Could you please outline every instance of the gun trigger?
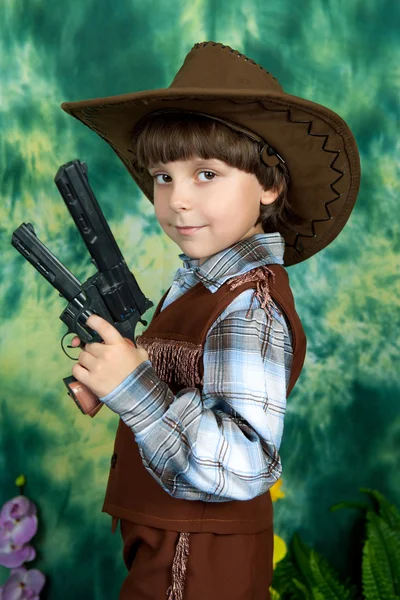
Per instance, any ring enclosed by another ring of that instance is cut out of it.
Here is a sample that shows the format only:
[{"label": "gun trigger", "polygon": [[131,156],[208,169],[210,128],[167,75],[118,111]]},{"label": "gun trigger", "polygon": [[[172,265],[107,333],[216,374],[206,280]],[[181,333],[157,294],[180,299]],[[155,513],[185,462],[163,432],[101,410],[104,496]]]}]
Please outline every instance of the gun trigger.
[{"label": "gun trigger", "polygon": [[65,355],[72,360],[77,361],[78,359],[71,356],[66,352],[63,345],[63,341],[65,337],[71,333],[75,333],[72,331],[68,331],[68,332],[64,334],[61,340],[61,347]]}]

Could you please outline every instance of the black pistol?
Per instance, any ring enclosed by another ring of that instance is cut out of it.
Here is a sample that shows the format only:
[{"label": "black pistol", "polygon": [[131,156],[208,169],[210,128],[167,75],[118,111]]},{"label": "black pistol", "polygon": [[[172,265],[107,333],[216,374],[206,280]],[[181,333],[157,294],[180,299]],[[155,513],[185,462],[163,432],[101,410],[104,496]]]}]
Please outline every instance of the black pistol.
[{"label": "black pistol", "polygon": [[[86,164],[77,159],[61,166],[56,173],[55,182],[91,256],[91,262],[97,267],[97,272],[82,284],[51,252],[38,238],[31,223],[23,223],[13,232],[11,243],[69,303],[59,318],[67,325],[68,330],[61,339],[61,346],[65,354],[73,360],[77,360],[67,354],[62,344],[65,337],[71,333],[76,334],[83,343],[99,342],[103,341],[99,334],[88,327],[85,323],[91,314],[97,314],[112,324],[120,334],[135,345],[135,329],[138,322],[148,325],[141,317],[153,304],[142,292],[134,276],[129,270],[112,233],[106,221],[88,181]],[[94,417],[103,405],[94,393],[78,381],[72,375],[63,379],[70,396],[83,413]]]}]

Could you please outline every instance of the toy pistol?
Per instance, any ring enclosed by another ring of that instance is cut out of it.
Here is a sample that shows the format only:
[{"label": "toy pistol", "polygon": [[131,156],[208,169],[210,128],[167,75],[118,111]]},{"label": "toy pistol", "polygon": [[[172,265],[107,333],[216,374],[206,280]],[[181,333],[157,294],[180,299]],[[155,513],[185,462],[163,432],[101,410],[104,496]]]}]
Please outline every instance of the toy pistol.
[{"label": "toy pistol", "polygon": [[[135,346],[135,329],[138,322],[148,325],[141,317],[153,304],[141,291],[133,274],[129,271],[121,252],[106,221],[88,181],[86,163],[75,160],[62,165],[58,170],[54,180],[76,225],[98,271],[83,284],[64,266],[38,238],[31,223],[23,223],[13,232],[11,243],[50,283],[69,303],[60,316],[68,328],[61,341],[61,346],[65,354],[73,360],[78,360],[68,355],[63,346],[64,337],[72,333],[77,334],[82,343],[103,342],[101,336],[85,324],[91,314],[97,314],[109,322],[126,338]],[[63,379],[69,394],[82,413],[94,417],[103,405],[95,394],[72,376]]]}]

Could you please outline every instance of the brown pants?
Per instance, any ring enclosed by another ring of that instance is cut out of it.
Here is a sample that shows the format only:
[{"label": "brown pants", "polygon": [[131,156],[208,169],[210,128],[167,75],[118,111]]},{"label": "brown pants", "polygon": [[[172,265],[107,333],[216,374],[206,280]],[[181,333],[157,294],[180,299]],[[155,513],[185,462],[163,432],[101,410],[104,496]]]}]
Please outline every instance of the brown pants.
[{"label": "brown pants", "polygon": [[[122,585],[119,600],[270,600],[269,588],[272,582],[273,528],[254,534],[232,534],[196,533],[185,534],[136,524],[125,520],[121,520],[121,532],[124,543],[123,558],[129,573]],[[186,566],[182,567],[186,560]]]}]

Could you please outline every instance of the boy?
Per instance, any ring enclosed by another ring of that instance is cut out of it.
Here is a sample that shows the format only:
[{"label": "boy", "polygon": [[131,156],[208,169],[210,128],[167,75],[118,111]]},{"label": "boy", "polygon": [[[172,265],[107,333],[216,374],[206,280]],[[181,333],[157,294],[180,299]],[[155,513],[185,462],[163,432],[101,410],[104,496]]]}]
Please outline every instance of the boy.
[{"label": "boy", "polygon": [[104,344],[87,344],[71,373],[120,416],[103,511],[113,516],[113,532],[120,519],[125,563],[129,571],[121,589],[120,600],[162,598],[169,600],[259,600],[268,598],[272,577],[273,525],[270,489],[283,472],[279,455],[286,401],[303,367],[307,343],[294,303],[285,267],[301,262],[327,246],[340,233],[354,206],[360,179],[359,157],[354,139],[345,121],[327,108],[285,93],[275,78],[250,59],[227,46],[213,42],[195,44],[169,88],[61,105],[63,109],[93,129],[113,147],[152,204],[162,229],[184,251],[179,255],[184,264],[157,306],[150,325],[137,340],[140,347],[134,348],[108,323],[93,314],[87,322],[104,339]]}]

